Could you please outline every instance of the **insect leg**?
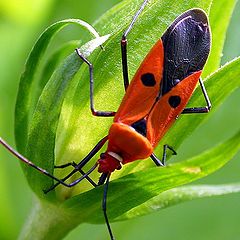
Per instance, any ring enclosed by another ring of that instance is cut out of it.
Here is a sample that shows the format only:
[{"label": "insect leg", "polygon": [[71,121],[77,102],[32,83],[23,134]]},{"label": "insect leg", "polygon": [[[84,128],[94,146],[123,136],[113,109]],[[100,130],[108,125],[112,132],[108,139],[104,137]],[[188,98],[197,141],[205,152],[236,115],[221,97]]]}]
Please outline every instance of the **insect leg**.
[{"label": "insect leg", "polygon": [[[98,165],[98,163],[95,163],[86,173],[76,180],[70,183],[71,184],[66,184],[64,185],[68,187],[72,187],[74,186],[80,182],[88,177],[89,174],[90,176],[90,173],[94,171]],[[94,183],[95,187],[96,186],[98,185]],[[50,190],[47,190],[48,193]]]},{"label": "insect leg", "polygon": [[122,62],[122,66],[123,76],[125,91],[129,85],[128,69],[127,58],[127,36],[131,30],[138,17],[141,13],[148,2],[150,0],[144,0],[144,1],[139,9],[134,16],[129,26],[122,36],[121,43],[121,48]]},{"label": "insect leg", "polygon": [[[70,163],[59,166],[56,167],[59,168],[63,168],[72,165],[74,168],[67,176],[61,179],[63,182],[70,178],[73,175],[77,172],[79,172],[83,175],[81,178],[84,176],[84,178],[80,180],[80,181],[84,179],[85,178],[95,187],[98,185],[88,176],[90,173],[86,174],[88,173],[83,172],[81,168],[85,166],[100,149],[101,149],[108,139],[108,136],[105,136],[104,138],[99,141],[96,145],[87,155],[79,164],[74,163]],[[59,184],[59,182],[57,182],[48,189],[43,191],[45,192],[43,193],[47,193],[52,190],[56,188]],[[71,187],[71,184],[67,184],[65,186],[67,185],[67,187]],[[74,185],[76,185],[75,183]]]},{"label": "insect leg", "polygon": [[[66,180],[74,174],[74,173],[79,172],[83,175],[87,174],[81,169],[77,170],[77,169],[73,170],[72,172],[62,179],[60,180],[64,181]],[[77,164],[74,162],[70,162],[72,163],[69,163],[57,166],[54,166],[54,168],[65,168],[69,166],[71,166],[75,168],[76,168]],[[86,179],[95,187],[98,185],[88,176],[86,176]],[[46,190],[45,192],[49,192],[51,190],[52,190],[53,185],[51,188],[51,189]],[[59,185],[58,183],[54,185],[54,189],[57,185]]]},{"label": "insect leg", "polygon": [[[61,169],[71,166],[75,168],[76,168],[77,164],[74,162],[69,162],[71,163],[67,163],[62,165],[54,166],[54,168],[58,168]],[[76,172],[80,172],[83,175],[87,174],[81,169],[80,169],[78,170],[77,170],[72,173],[71,174],[70,176],[68,175],[64,178],[60,180],[64,181],[70,177]],[[86,179],[95,187],[98,185],[88,176],[86,176]]]},{"label": "insect leg", "polygon": [[77,164],[75,162],[71,162],[61,165],[54,166],[54,168],[62,168],[60,169],[65,168],[70,166],[75,167]]},{"label": "insect leg", "polygon": [[[98,165],[98,163],[96,163],[93,167],[89,168],[91,169],[89,170],[83,175],[81,177],[74,181],[69,184],[65,183],[64,181],[78,171],[79,170],[74,170],[66,177],[60,180],[65,184],[63,184],[64,186],[69,188],[74,186],[80,182],[85,179],[87,179],[88,175],[95,170],[95,169]],[[55,184],[51,187],[48,189],[42,191],[46,194],[52,190],[57,186],[60,184],[58,183]],[[94,184],[94,186],[96,186],[98,185],[91,180]]]},{"label": "insect leg", "polygon": [[93,95],[94,87],[93,69],[93,67],[92,63],[89,62],[88,59],[86,59],[80,51],[79,49],[76,49],[76,52],[81,59],[87,64],[89,68],[90,80],[90,105],[91,111],[94,116],[109,117],[114,116],[115,114],[115,112],[111,111],[101,111],[95,110],[94,105]]},{"label": "insect leg", "polygon": [[[78,179],[74,181],[69,184],[66,184],[65,182],[64,186],[68,187],[72,187],[74,186],[83,180],[86,179],[89,174],[95,170],[98,165],[98,163],[95,163],[85,174]],[[98,184],[100,183],[94,185],[98,186],[103,184],[104,183]],[[51,188],[50,190],[44,191],[46,193],[50,191],[51,190],[52,190]],[[70,172],[69,176],[71,174]],[[104,175],[103,173],[102,177]]]},{"label": "insect leg", "polygon": [[199,80],[200,86],[206,102],[207,106],[205,107],[201,107],[185,108],[182,112],[182,114],[195,113],[206,113],[210,111],[211,107],[211,103],[209,98],[205,87],[203,82],[201,78]]},{"label": "insect leg", "polygon": [[104,215],[105,220],[108,230],[111,240],[114,240],[115,239],[112,232],[110,224],[108,219],[107,212],[107,195],[109,183],[110,175],[111,175],[110,172],[107,176],[105,186],[104,184],[104,189],[102,203],[102,208]]},{"label": "insect leg", "polygon": [[161,161],[153,152],[150,157],[151,157],[151,158],[157,166],[165,166],[167,154],[166,151],[167,153],[167,149],[170,149],[173,153],[173,155],[177,155],[176,151],[170,146],[166,144],[163,147],[163,155]]}]

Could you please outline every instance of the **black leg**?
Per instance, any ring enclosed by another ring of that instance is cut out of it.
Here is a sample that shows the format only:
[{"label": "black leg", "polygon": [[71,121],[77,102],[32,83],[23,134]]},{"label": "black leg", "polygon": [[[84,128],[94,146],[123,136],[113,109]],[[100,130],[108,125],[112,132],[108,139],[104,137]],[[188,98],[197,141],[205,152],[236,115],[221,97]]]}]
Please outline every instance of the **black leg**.
[{"label": "black leg", "polygon": [[141,13],[149,0],[144,0],[144,1],[139,9],[134,16],[129,26],[125,32],[124,33],[121,40],[121,45],[122,63],[122,67],[124,83],[125,91],[129,85],[128,69],[127,58],[127,36],[133,27],[133,26],[136,21],[138,17]]},{"label": "black leg", "polygon": [[182,112],[182,114],[197,113],[206,113],[210,111],[211,107],[211,103],[206,90],[203,82],[201,78],[199,80],[200,86],[206,102],[207,106],[205,107],[201,107],[185,108]]},{"label": "black leg", "polygon": [[77,164],[74,162],[70,162],[62,165],[55,165],[54,168],[60,168],[61,169],[71,166],[75,168]]},{"label": "black leg", "polygon": [[[98,165],[98,163],[95,163],[88,171],[79,178],[78,179],[74,181],[69,184],[65,184],[68,186],[66,187],[72,187],[79,183],[80,182],[88,177],[91,173],[92,172],[95,170]],[[96,186],[98,185],[94,183],[95,187]],[[77,171],[79,171],[78,169]]]},{"label": "black leg", "polygon": [[[68,163],[57,167],[63,167],[73,166],[74,168],[67,176],[61,179],[62,182],[64,182],[77,172],[79,172],[83,175],[80,179],[82,180],[77,179],[76,181],[78,181],[77,183],[81,181],[85,178],[95,187],[98,185],[88,176],[88,174],[83,172],[82,169],[92,158],[97,152],[101,149],[108,139],[108,136],[105,136],[104,138],[99,141],[96,145],[88,154],[79,164],[72,163]],[[43,193],[47,193],[52,190],[56,188],[59,184],[59,182],[57,182],[48,189],[43,191],[45,192]],[[67,187],[71,187],[77,184],[73,182],[73,183],[70,184],[65,184],[65,186],[67,185]],[[84,176],[85,176],[83,179],[81,178]],[[89,175],[91,173],[90,171]],[[71,185],[72,184],[74,185]]]},{"label": "black leg", "polygon": [[[66,164],[55,166],[54,167],[54,168],[58,168],[61,169],[71,166],[75,168],[76,168],[77,164],[75,162],[71,162]],[[83,175],[87,174],[81,169],[77,170],[76,169],[69,174],[71,175],[68,175],[62,179],[60,180],[64,181],[68,179],[70,177],[76,172],[80,172]],[[87,175],[86,180],[88,180],[90,184],[92,184],[93,187],[95,187],[98,185],[88,176]],[[52,185],[51,189],[49,189],[45,191],[46,193],[50,191],[51,191],[53,186]],[[54,188],[56,187],[54,184]],[[58,185],[57,183],[56,185]]]},{"label": "black leg", "polygon": [[[91,169],[89,170],[79,178],[76,180],[68,184],[64,182],[66,180],[71,176],[79,170],[75,170],[75,169],[69,174],[64,178],[60,180],[60,181],[64,183],[63,185],[66,187],[70,188],[74,186],[83,180],[88,178],[88,177],[91,173],[92,172],[95,170],[98,165],[98,163],[96,163],[93,167],[89,168]],[[56,188],[55,187],[59,185],[59,183],[57,183],[55,184],[48,189],[42,191],[46,194],[52,190]],[[93,183],[94,187],[98,185],[95,183],[90,179],[91,180],[90,183]]]},{"label": "black leg", "polygon": [[177,155],[176,151],[171,147],[169,145],[165,144],[163,147],[163,155],[161,160],[158,158],[157,157],[153,152],[150,157],[151,157],[151,158],[157,166],[165,166],[166,162],[166,158],[167,156],[166,152],[168,148],[169,149],[173,152],[173,155]]},{"label": "black leg", "polygon": [[111,240],[114,240],[115,239],[112,232],[110,224],[108,219],[107,212],[107,195],[109,183],[110,176],[110,172],[109,174],[107,174],[106,182],[104,186],[104,189],[102,203],[102,208],[104,215],[105,220],[108,230],[110,237]]},{"label": "black leg", "polygon": [[93,95],[94,87],[93,71],[93,67],[92,63],[89,62],[82,54],[79,49],[76,49],[76,52],[81,59],[87,64],[89,68],[90,80],[90,106],[92,114],[95,116],[110,117],[115,115],[115,112],[111,111],[99,111],[95,110],[94,105]]}]

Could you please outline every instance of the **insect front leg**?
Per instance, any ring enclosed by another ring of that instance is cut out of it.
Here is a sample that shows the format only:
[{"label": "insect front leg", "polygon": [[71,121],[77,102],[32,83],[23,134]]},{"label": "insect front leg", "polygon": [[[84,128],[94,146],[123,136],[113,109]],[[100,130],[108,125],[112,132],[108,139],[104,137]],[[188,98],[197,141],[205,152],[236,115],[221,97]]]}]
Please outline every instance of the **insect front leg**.
[{"label": "insect front leg", "polygon": [[74,162],[71,162],[61,165],[54,166],[54,168],[60,168],[61,169],[71,166],[75,168],[77,164],[73,161]]},{"label": "insect front leg", "polygon": [[182,112],[182,114],[197,113],[206,113],[210,111],[211,107],[211,103],[209,98],[205,87],[203,82],[201,78],[200,77],[199,81],[202,92],[207,105],[206,107],[201,107],[185,108]]},{"label": "insect front leg", "polygon": [[[89,168],[91,169],[86,172],[86,173],[76,180],[68,184],[64,182],[66,180],[71,176],[79,170],[75,169],[69,174],[64,178],[60,180],[60,181],[64,183],[63,185],[66,187],[70,188],[76,185],[83,180],[88,178],[88,174],[89,175],[95,170],[98,165],[98,163],[96,163],[93,167]],[[54,189],[55,189],[55,187],[59,185],[59,180],[58,183],[55,184],[48,189],[42,191],[46,194]],[[95,183],[91,180],[90,183],[92,183],[92,181],[95,187],[98,185]]]},{"label": "insect front leg", "polygon": [[144,1],[139,9],[134,16],[129,26],[122,36],[121,43],[121,48],[122,64],[122,68],[124,84],[125,89],[126,91],[129,85],[128,67],[127,58],[127,36],[133,27],[134,24],[141,13],[145,7],[149,0],[144,0]]},{"label": "insect front leg", "polygon": [[89,62],[88,59],[86,59],[80,51],[79,49],[76,49],[76,52],[81,59],[87,64],[89,68],[90,82],[90,105],[91,111],[94,116],[109,117],[114,116],[116,112],[110,111],[101,111],[95,110],[94,105],[93,95],[94,89],[94,84],[93,71],[93,67],[92,63]]},{"label": "insect front leg", "polygon": [[[57,168],[64,168],[69,166],[73,166],[74,168],[67,176],[61,179],[62,182],[64,182],[77,172],[79,172],[83,175],[80,178],[73,182],[69,184],[65,184],[65,186],[70,187],[74,186],[75,185],[84,179],[88,180],[91,184],[95,187],[100,184],[96,184],[88,175],[95,169],[97,165],[95,165],[86,173],[81,169],[91,160],[93,156],[95,156],[97,152],[101,149],[108,139],[108,136],[106,136],[100,140],[95,146],[87,155],[80,163],[76,164],[75,162],[71,162],[63,165],[57,166],[54,167]],[[48,189],[43,191],[45,192],[43,193],[47,193],[51,191],[57,187],[57,186],[61,183],[57,182]]]},{"label": "insect front leg", "polygon": [[[69,178],[74,174],[77,172],[79,172],[83,175],[86,175],[86,180],[88,180],[90,184],[93,184],[91,185],[95,187],[98,185],[87,175],[86,174],[82,169],[77,169],[77,166],[78,164],[74,162],[69,162],[71,163],[67,163],[62,165],[54,166],[54,168],[62,169],[70,166],[74,167],[74,170],[72,172],[62,179],[60,180],[64,182],[65,181]],[[52,186],[48,190],[44,191],[46,193],[52,190],[57,186],[60,184],[58,183],[57,183]]]},{"label": "insect front leg", "polygon": [[166,144],[163,147],[163,155],[161,161],[154,153],[150,154],[152,155],[150,156],[153,161],[156,165],[157,166],[164,166],[166,165],[167,149],[171,150],[173,153],[173,155],[177,155],[176,151],[170,146]]}]

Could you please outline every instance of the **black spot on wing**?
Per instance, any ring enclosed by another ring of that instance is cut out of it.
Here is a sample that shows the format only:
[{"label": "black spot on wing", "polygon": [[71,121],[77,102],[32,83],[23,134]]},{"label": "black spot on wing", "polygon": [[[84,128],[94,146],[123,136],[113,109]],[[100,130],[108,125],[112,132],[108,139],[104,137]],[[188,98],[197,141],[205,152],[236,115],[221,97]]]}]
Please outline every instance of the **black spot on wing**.
[{"label": "black spot on wing", "polygon": [[184,13],[175,20],[162,37],[163,44],[164,48],[164,68],[162,84],[162,94],[169,92],[174,86],[191,74],[197,71],[202,70],[207,59],[209,54],[211,41],[210,31],[206,14],[202,10],[198,9],[193,9]]},{"label": "black spot on wing", "polygon": [[144,86],[150,87],[155,86],[156,82],[154,75],[151,73],[146,73],[141,76],[141,80]]},{"label": "black spot on wing", "polygon": [[174,108],[178,107],[181,102],[181,100],[180,96],[176,96],[178,95],[174,96],[170,96],[170,98],[168,100],[169,103],[172,108]]}]

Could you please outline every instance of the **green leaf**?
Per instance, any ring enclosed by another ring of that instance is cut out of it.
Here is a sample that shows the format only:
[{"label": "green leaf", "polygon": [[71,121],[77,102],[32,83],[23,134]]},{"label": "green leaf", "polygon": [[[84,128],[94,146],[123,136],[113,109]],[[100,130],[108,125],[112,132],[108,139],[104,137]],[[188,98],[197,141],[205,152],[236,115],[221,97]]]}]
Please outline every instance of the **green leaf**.
[{"label": "green leaf", "polygon": [[[29,135],[27,147],[27,157],[37,165],[48,170],[51,174],[53,171],[55,158],[54,157],[56,130],[58,125],[59,115],[64,97],[68,89],[71,85],[71,82],[82,63],[79,59],[79,57],[75,52],[67,58],[63,62],[53,74],[44,88],[36,106],[29,129]],[[42,190],[50,187],[53,183],[52,179],[46,177],[28,166],[24,165],[24,170],[30,185],[35,192],[41,197],[46,197]],[[99,37],[87,43],[79,49],[85,56],[87,56],[95,49],[105,42],[109,36],[102,37]],[[50,197],[51,193],[46,196]]]},{"label": "green leaf", "polygon": [[76,49],[81,43],[81,41],[76,41],[70,41],[64,44],[57,50],[52,54],[44,65],[44,67],[42,71],[41,77],[40,77],[42,81],[39,84],[39,96],[47,82],[50,78],[54,71],[61,62],[61,60],[65,58],[71,53],[72,53],[73,49]]},{"label": "green leaf", "polygon": [[205,77],[217,70],[220,65],[225,38],[227,30],[233,10],[236,3],[236,0],[213,0],[210,11],[210,16],[209,16],[212,35],[212,45],[210,55],[208,59],[208,61],[205,67],[204,68],[203,77]]},{"label": "green leaf", "polygon": [[75,19],[69,19],[61,21],[55,23],[46,29],[39,38],[35,44],[27,59],[24,72],[21,76],[15,110],[15,137],[17,148],[21,153],[25,154],[25,148],[27,139],[29,124],[32,114],[34,110],[37,98],[35,94],[34,86],[36,86],[36,73],[39,67],[40,62],[50,42],[56,33],[60,31],[64,27],[70,24],[75,24],[85,28],[95,37],[99,37],[98,33],[88,24],[81,20]]},{"label": "green leaf", "polygon": [[196,199],[208,197],[219,196],[234,193],[240,193],[240,184],[225,184],[223,185],[193,185],[180,187],[171,189],[164,192],[154,197],[142,204],[137,206],[138,207],[133,208],[119,217],[116,221],[121,221],[141,216],[146,215],[173,205],[181,203],[186,201],[190,201]]},{"label": "green leaf", "polygon": [[[214,172],[220,168],[233,158],[240,148],[240,131],[235,136],[223,143],[200,155],[179,163],[169,165],[163,168],[159,167],[150,168],[142,171],[130,174],[110,183],[108,197],[108,216],[113,221],[119,220],[124,213],[128,212],[132,209],[137,208],[144,211],[145,205],[144,203],[157,196],[163,192],[168,190],[194,181],[210,174]],[[64,202],[63,206],[69,208],[73,215],[82,212],[84,221],[94,223],[101,223],[105,221],[101,215],[101,205],[103,190],[102,186],[70,199]],[[175,196],[172,194],[169,199]],[[131,218],[135,217],[131,214]],[[179,197],[179,203],[181,200]],[[143,210],[141,207],[142,204]]]}]

